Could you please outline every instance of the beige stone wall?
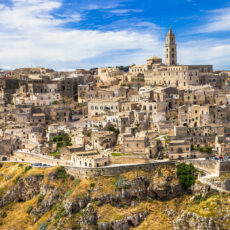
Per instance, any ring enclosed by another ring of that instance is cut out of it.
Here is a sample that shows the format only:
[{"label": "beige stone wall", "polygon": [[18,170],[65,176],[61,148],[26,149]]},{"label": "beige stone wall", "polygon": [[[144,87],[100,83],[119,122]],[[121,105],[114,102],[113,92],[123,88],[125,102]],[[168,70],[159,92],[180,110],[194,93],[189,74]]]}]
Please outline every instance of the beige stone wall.
[{"label": "beige stone wall", "polygon": [[157,167],[161,165],[175,165],[175,163],[173,162],[156,162],[154,163],[141,164],[135,165],[117,166],[113,166],[101,168],[82,168],[70,167],[66,167],[67,171],[70,175],[72,175],[77,178],[88,178],[100,176],[114,176],[134,170],[139,170],[152,171],[156,170]]},{"label": "beige stone wall", "polygon": [[219,175],[220,164],[219,163],[221,162],[210,160],[187,160],[184,162],[188,163],[192,163],[194,166],[195,167],[199,169],[203,170],[207,172],[212,173]]},{"label": "beige stone wall", "polygon": [[[88,113],[89,115],[93,115],[106,114],[109,112],[116,113],[120,112],[120,105],[119,101],[111,101],[97,100],[93,100],[95,101],[90,101],[88,104]],[[109,107],[110,109],[109,111],[105,109],[105,107]]]}]

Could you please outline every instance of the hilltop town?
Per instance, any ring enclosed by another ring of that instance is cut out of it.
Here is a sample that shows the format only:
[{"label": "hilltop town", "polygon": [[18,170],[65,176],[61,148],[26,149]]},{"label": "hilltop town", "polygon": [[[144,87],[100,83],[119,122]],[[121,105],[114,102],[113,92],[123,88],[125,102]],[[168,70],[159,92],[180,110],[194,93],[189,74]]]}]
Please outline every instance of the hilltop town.
[{"label": "hilltop town", "polygon": [[212,65],[179,65],[177,58],[177,51],[176,38],[171,28],[166,36],[165,55],[165,63],[162,62],[162,58],[154,56],[147,59],[146,64],[138,65],[102,68],[97,68],[89,70],[80,69],[70,72],[59,72],[41,67],[15,69],[11,71],[0,71],[0,157],[1,161],[27,162],[37,165],[61,165],[78,168],[107,168],[113,166],[147,164],[155,162],[181,160],[199,158],[229,160],[226,156],[230,155],[230,71],[215,71]]}]

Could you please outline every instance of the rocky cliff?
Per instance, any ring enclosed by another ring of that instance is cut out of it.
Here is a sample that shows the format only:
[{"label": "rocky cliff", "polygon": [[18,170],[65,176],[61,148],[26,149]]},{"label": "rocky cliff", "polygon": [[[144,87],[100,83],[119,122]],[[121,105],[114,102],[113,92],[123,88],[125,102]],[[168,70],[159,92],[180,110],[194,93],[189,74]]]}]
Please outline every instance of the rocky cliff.
[{"label": "rocky cliff", "polygon": [[116,230],[123,229],[195,229],[227,229],[230,224],[230,207],[229,196],[212,191],[209,187],[197,182],[186,191],[182,189],[180,182],[177,178],[175,166],[168,166],[160,167],[153,172],[135,171],[123,174],[117,177],[101,177],[84,180],[79,180],[72,177],[67,174],[64,168],[60,167],[46,169],[32,168],[27,165],[17,164],[3,164],[0,170],[0,229],[13,229],[17,230],[24,229],[95,229],[108,230],[112,229]]}]

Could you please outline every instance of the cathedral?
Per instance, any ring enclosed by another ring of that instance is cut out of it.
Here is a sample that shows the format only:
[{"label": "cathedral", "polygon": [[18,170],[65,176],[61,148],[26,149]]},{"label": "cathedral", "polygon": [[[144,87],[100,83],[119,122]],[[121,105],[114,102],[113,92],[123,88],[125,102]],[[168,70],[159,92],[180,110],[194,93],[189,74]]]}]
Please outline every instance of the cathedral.
[{"label": "cathedral", "polygon": [[183,89],[187,89],[191,86],[197,86],[206,84],[214,77],[213,69],[213,65],[179,65],[177,61],[177,50],[176,37],[172,30],[171,25],[169,31],[166,37],[165,52],[165,63],[163,63],[161,58],[154,56],[148,59],[146,65],[134,65],[130,67],[128,77],[129,82],[134,80],[132,79],[140,79],[141,76],[147,85],[151,85],[166,86],[177,87]]}]

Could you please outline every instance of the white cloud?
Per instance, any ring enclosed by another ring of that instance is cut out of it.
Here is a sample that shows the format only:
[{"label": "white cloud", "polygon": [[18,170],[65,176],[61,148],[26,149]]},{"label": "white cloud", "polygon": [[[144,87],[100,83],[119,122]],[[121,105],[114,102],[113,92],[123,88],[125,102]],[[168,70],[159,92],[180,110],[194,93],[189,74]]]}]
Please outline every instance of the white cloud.
[{"label": "white cloud", "polygon": [[230,52],[230,40],[205,39],[199,40],[198,39],[195,41],[190,41],[180,44],[179,43],[178,52],[178,60],[180,64],[213,64],[216,69],[218,69],[229,68]]},{"label": "white cloud", "polygon": [[143,11],[139,9],[112,9],[114,10],[110,10],[109,12],[115,14],[120,14],[121,15],[131,13],[139,13]]},{"label": "white cloud", "polygon": [[[57,0],[13,0],[13,4],[11,7],[1,4],[0,7],[0,66],[11,66],[12,68],[38,65],[58,69],[64,69],[85,68],[99,66],[109,66],[133,64],[143,64],[149,56],[156,55],[162,57],[164,56],[164,42],[160,38],[164,31],[156,25],[148,22],[134,21],[130,23],[136,24],[134,29],[132,25],[128,28],[124,20],[118,23],[122,29],[114,31],[84,30],[67,28],[65,23],[81,21],[81,17],[78,13],[70,14],[65,13],[57,14],[56,10],[60,10],[62,6],[61,2]],[[230,40],[202,39],[194,41],[190,41],[183,43],[179,43],[178,52],[178,61],[182,64],[213,64],[217,68],[229,67],[230,53]],[[56,13],[56,18],[53,13]]]},{"label": "white cloud", "polygon": [[230,7],[227,8],[219,9],[206,12],[208,13],[208,15],[207,22],[203,25],[198,28],[196,32],[201,33],[205,33],[221,31],[229,31],[230,29]]},{"label": "white cloud", "polygon": [[[60,69],[81,67],[76,64],[85,62],[89,60],[93,61],[88,63],[89,67],[94,65],[94,61],[100,56],[111,53],[104,62],[112,64],[114,60],[118,58],[112,55],[113,51],[121,50],[131,51],[133,58],[142,61],[136,56],[142,56],[143,53],[148,53],[149,51],[158,50],[160,42],[157,35],[154,36],[146,33],[130,32],[129,31],[105,32],[86,30],[68,29],[64,26],[66,22],[73,20],[81,20],[81,17],[77,15],[67,17],[64,14],[57,18],[52,15],[53,11],[61,8],[61,2],[53,0],[13,0],[13,6],[9,7],[5,5],[1,5],[0,10],[0,62],[1,67],[10,65],[13,67],[39,65]],[[127,63],[127,56],[123,52],[123,56],[119,57],[121,65],[123,61]],[[102,66],[103,63],[97,63]]]}]

